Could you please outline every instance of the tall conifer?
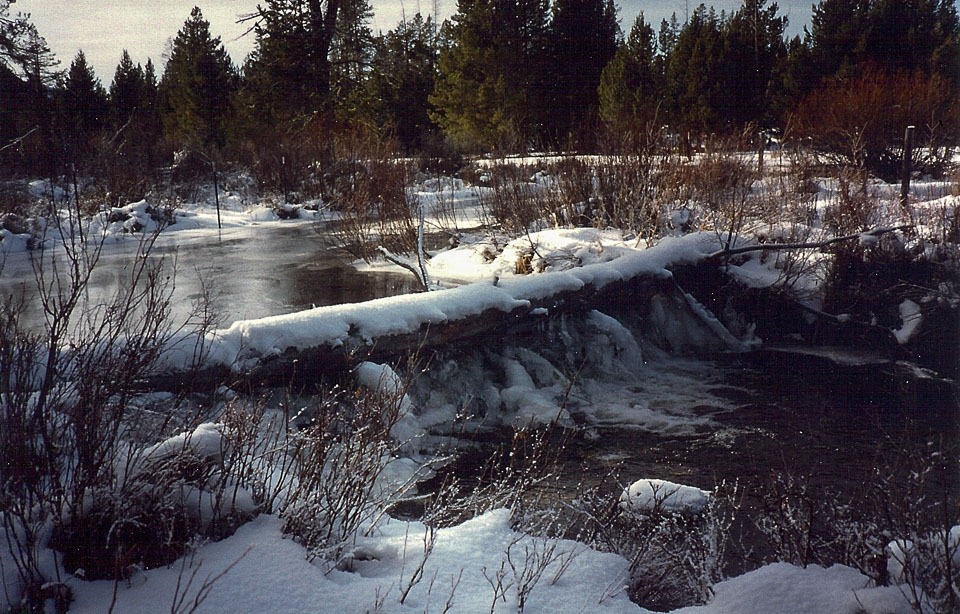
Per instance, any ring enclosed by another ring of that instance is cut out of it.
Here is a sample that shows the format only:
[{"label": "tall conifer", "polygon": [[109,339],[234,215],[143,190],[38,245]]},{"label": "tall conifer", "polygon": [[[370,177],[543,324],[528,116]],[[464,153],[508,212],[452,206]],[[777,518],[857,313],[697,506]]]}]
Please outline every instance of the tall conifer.
[{"label": "tall conifer", "polygon": [[187,145],[206,150],[222,146],[226,137],[226,123],[231,107],[231,95],[236,86],[236,73],[219,37],[211,37],[208,23],[203,17],[199,8],[195,7],[174,40],[171,53],[159,86],[162,102],[161,111],[166,136],[178,145]]}]

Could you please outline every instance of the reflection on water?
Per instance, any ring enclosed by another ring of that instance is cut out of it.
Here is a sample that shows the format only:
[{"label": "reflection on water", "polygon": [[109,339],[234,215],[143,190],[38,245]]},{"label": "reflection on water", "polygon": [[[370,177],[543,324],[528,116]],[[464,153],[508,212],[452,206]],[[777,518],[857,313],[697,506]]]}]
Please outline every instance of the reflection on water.
[{"label": "reflection on water", "polygon": [[[223,326],[240,319],[250,319],[293,312],[313,307],[361,301],[411,292],[417,286],[412,276],[384,272],[360,273],[323,246],[313,226],[308,224],[261,226],[224,232],[219,240],[208,233],[171,232],[159,238],[149,258],[175,275],[172,305],[174,321],[181,321],[188,316],[193,303],[209,289],[214,309],[221,314]],[[120,288],[127,287],[136,257],[136,242],[128,240],[107,243],[93,272],[81,308],[106,302]],[[5,261],[0,278],[0,296],[24,294],[27,305],[23,318],[28,327],[40,327],[43,317],[34,277],[33,262],[39,253],[11,254]],[[63,251],[48,250],[43,265],[50,271],[52,257],[62,269]]]}]

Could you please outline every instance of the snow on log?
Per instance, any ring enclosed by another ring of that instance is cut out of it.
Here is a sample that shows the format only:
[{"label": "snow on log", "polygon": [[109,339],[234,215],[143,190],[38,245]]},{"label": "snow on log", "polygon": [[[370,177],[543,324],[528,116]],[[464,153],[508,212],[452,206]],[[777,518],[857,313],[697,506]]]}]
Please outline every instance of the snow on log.
[{"label": "snow on log", "polygon": [[[236,322],[227,328],[214,331],[207,336],[207,367],[229,367],[236,373],[248,373],[255,369],[270,371],[269,362],[281,359],[313,363],[315,368],[334,368],[369,357],[391,357],[421,346],[437,346],[513,324],[529,315],[535,321],[544,308],[554,313],[558,306],[588,311],[603,291],[622,289],[624,283],[648,283],[668,294],[676,293],[669,267],[696,264],[717,250],[717,234],[704,232],[664,240],[650,249],[625,255],[615,260],[562,271],[506,280],[496,285],[482,282],[440,291],[391,297],[360,303],[322,307],[296,313]],[[174,349],[167,365],[174,371],[188,363]]]}]

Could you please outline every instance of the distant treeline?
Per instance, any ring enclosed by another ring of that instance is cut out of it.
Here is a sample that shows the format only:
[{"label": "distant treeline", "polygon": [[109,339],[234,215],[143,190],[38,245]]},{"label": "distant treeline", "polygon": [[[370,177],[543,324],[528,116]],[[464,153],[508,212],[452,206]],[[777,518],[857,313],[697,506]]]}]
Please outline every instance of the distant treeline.
[{"label": "distant treeline", "polygon": [[[69,167],[88,174],[147,171],[170,163],[174,152],[193,149],[213,159],[246,164],[265,182],[287,181],[295,169],[333,160],[338,144],[358,137],[392,141],[400,153],[550,149],[594,151],[610,146],[612,137],[643,140],[652,131],[698,135],[774,129],[807,138],[840,130],[853,140],[866,123],[918,123],[928,131],[956,135],[956,95],[960,73],[960,24],[954,0],[824,0],[813,6],[811,27],[792,39],[785,36],[787,21],[774,1],[747,0],[731,15],[700,5],[682,23],[675,15],[656,26],[640,15],[625,36],[619,28],[614,0],[459,0],[456,15],[439,25],[435,15],[414,14],[386,33],[372,33],[369,0],[266,0],[246,19],[256,46],[240,67],[233,64],[197,7],[176,35],[162,75],[151,61],[135,65],[125,50],[107,89],[95,76],[81,50],[64,71],[28,17],[12,12],[13,0],[0,0],[0,171],[1,175],[62,173]],[[831,117],[849,107],[854,117]]]}]

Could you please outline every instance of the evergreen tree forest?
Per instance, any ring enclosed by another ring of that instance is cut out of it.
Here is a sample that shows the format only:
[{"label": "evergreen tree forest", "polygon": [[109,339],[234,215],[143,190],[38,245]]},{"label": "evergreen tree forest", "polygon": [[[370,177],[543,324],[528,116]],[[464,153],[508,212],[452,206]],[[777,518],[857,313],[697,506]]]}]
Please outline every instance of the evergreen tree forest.
[{"label": "evergreen tree forest", "polygon": [[[197,6],[173,35],[169,56],[140,66],[124,51],[109,84],[99,81],[81,51],[71,60],[55,58],[41,32],[16,9],[15,0],[0,0],[0,172],[5,176],[56,176],[71,168],[83,174],[149,175],[172,163],[176,152],[195,151],[224,164],[245,165],[264,183],[276,183],[300,169],[333,164],[346,149],[364,140],[388,144],[397,155],[539,151],[604,151],[615,136],[652,134],[717,135],[775,130],[808,138],[833,128],[821,124],[824,106],[864,105],[856,89],[909,83],[934,97],[937,129],[956,139],[957,92],[960,87],[960,22],[954,0],[822,0],[814,4],[810,26],[790,39],[787,19],[775,1],[745,0],[731,15],[700,4],[686,18],[650,23],[643,14],[622,31],[614,0],[458,0],[454,16],[440,24],[436,15],[410,15],[388,32],[372,32],[369,0],[264,0],[253,13],[242,17],[255,41],[253,53],[236,64]],[[862,109],[881,117],[884,110]]]}]

